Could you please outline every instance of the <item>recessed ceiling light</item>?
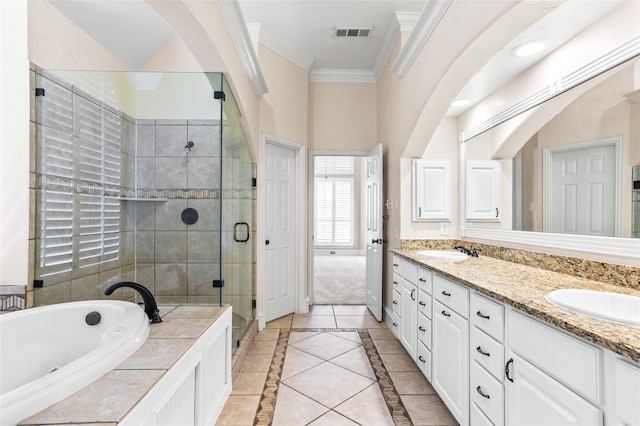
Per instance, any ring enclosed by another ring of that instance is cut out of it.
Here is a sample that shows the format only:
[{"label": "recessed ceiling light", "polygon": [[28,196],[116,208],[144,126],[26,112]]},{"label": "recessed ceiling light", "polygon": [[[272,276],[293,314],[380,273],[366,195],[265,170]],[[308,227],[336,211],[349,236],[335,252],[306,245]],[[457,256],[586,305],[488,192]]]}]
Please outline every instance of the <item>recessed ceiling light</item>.
[{"label": "recessed ceiling light", "polygon": [[459,98],[459,99],[454,100],[451,105],[453,107],[462,107],[467,105],[470,104],[470,100],[466,99]]},{"label": "recessed ceiling light", "polygon": [[545,43],[542,41],[532,41],[534,42],[529,42],[521,44],[515,47],[511,50],[511,54],[515,56],[522,57],[530,56],[540,52],[546,47]]}]

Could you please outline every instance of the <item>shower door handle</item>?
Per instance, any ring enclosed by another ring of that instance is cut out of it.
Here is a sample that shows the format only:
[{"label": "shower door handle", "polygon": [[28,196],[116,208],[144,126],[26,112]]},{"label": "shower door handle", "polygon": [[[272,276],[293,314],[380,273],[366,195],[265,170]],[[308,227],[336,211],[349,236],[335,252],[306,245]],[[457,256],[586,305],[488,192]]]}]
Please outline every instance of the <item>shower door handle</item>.
[{"label": "shower door handle", "polygon": [[[244,222],[236,222],[234,226],[234,241],[239,242],[246,242],[249,240],[250,234],[249,227],[248,223]],[[238,235],[238,228],[244,226],[246,234],[245,234],[244,238],[239,238]]]}]

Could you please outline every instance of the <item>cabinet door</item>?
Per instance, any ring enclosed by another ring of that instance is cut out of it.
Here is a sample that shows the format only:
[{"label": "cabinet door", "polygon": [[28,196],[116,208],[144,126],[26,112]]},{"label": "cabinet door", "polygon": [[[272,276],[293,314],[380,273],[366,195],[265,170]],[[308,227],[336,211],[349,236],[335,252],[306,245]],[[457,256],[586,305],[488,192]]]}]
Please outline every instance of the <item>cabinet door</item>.
[{"label": "cabinet door", "polygon": [[466,220],[499,221],[501,220],[502,201],[501,192],[501,164],[497,161],[466,161],[466,174],[465,178],[466,184]]},{"label": "cabinet door", "polygon": [[400,305],[401,313],[401,325],[400,329],[401,339],[399,339],[413,360],[416,360],[417,346],[416,348],[417,338],[417,315],[418,311],[417,306],[417,296],[418,291],[416,286],[412,284],[408,281],[402,278],[401,299]]},{"label": "cabinet door", "polygon": [[432,353],[433,361],[432,382],[433,386],[458,422],[462,425],[468,425],[469,418],[469,325],[467,320],[439,302],[434,300],[433,305],[433,316],[432,320],[433,332]]},{"label": "cabinet door", "polygon": [[603,416],[600,410],[522,358],[512,352],[508,352],[507,359],[508,376],[505,381],[506,403],[506,424],[539,426],[548,425],[574,425],[578,426],[603,425]]},{"label": "cabinet door", "polygon": [[448,161],[437,161],[413,160],[413,221],[430,220],[450,220],[450,207],[451,203],[450,196],[451,192],[450,187],[450,165]]}]

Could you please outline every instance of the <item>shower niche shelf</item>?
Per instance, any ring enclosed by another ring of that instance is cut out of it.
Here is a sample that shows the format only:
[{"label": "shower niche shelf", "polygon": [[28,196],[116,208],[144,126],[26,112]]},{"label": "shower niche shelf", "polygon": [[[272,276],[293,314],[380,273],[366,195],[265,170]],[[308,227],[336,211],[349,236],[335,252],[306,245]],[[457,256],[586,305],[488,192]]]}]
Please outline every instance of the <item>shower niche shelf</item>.
[{"label": "shower niche shelf", "polygon": [[166,198],[151,198],[131,197],[118,197],[118,200],[123,201],[134,201],[155,202],[165,202],[169,200]]}]

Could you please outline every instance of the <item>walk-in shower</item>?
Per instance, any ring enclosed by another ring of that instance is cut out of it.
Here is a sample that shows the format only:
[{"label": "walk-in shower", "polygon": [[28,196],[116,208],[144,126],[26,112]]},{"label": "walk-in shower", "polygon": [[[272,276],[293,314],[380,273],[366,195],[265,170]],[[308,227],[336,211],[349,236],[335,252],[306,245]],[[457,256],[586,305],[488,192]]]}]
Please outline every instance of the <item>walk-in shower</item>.
[{"label": "walk-in shower", "polygon": [[[35,198],[34,263],[34,306],[70,301],[106,298],[103,291],[112,284],[122,281],[136,282],[150,289],[159,304],[232,304],[234,313],[233,342],[238,342],[253,318],[254,280],[254,217],[255,191],[252,185],[252,161],[233,94],[221,73],[151,73],[47,71],[36,68],[33,73],[35,104],[34,124],[35,142],[34,156],[35,179],[32,190]],[[112,295],[133,300],[137,295],[122,288]]]}]

